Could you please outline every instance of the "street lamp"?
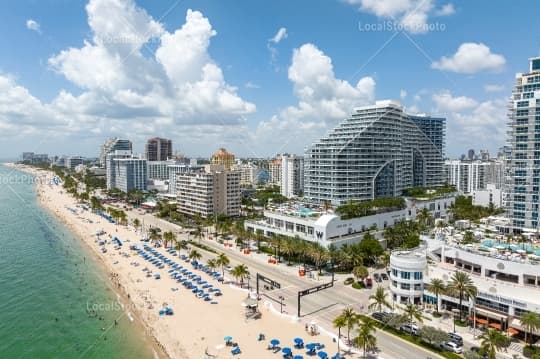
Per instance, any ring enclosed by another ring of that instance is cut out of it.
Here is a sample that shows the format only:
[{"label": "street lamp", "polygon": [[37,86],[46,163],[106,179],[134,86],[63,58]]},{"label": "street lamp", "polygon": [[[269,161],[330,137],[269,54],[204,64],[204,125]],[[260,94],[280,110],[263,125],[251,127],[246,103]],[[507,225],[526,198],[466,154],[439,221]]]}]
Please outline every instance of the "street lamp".
[{"label": "street lamp", "polygon": [[280,302],[280,312],[283,313],[283,301],[286,299],[282,296],[279,296]]},{"label": "street lamp", "polygon": [[249,273],[247,274],[248,288],[248,295],[249,297],[250,287],[250,278],[251,278]]},{"label": "street lamp", "polygon": [[456,313],[459,313],[460,311],[460,309],[454,308],[452,309],[453,317],[453,333],[456,333]]}]

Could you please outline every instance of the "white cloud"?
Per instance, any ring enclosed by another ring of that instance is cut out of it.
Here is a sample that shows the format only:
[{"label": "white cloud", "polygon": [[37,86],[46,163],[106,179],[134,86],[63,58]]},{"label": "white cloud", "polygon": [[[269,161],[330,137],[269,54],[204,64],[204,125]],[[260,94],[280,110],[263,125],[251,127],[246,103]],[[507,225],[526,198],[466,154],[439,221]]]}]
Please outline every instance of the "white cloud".
[{"label": "white cloud", "polygon": [[[184,24],[175,31],[169,32],[143,9],[136,6],[133,0],[90,0],[86,7],[92,38],[86,39],[80,47],[67,48],[49,58],[51,68],[81,89],[79,95],[62,90],[50,104],[44,104],[32,96],[26,89],[7,78],[3,78],[4,91],[0,91],[0,122],[2,127],[24,128],[21,124],[33,122],[33,127],[55,131],[56,136],[86,137],[95,135],[101,139],[112,134],[121,133],[125,136],[133,136],[133,140],[146,137],[156,131],[163,133],[178,133],[179,139],[208,127],[233,129],[245,128],[245,116],[256,111],[255,105],[241,98],[237,88],[227,83],[221,69],[208,53],[211,38],[217,35],[209,21],[198,11],[187,10]],[[149,49],[149,42],[157,44],[155,55]],[[179,134],[177,128],[184,128]]]},{"label": "white cloud", "polygon": [[269,40],[276,44],[280,42],[282,40],[287,38],[288,37],[287,30],[285,27],[281,27],[273,37],[273,38]]},{"label": "white cloud", "polygon": [[373,14],[378,17],[395,21],[400,27],[411,33],[427,33],[430,29],[430,24],[428,24],[429,17],[433,11],[433,0],[342,0],[352,5],[358,6],[360,11]]},{"label": "white cloud", "polygon": [[478,105],[477,101],[471,98],[463,96],[455,97],[448,91],[444,91],[435,94],[431,97],[436,106],[438,112],[457,112],[472,108]]},{"label": "white cloud", "polygon": [[251,89],[259,89],[260,87],[260,86],[250,81],[249,81],[244,84],[244,87]]},{"label": "white cloud", "polygon": [[41,34],[40,24],[34,20],[30,19],[29,18],[26,22],[26,27],[30,30],[35,31]]},{"label": "white cloud", "polygon": [[448,3],[441,8],[435,11],[435,15],[440,16],[447,16],[452,15],[455,13],[455,9],[452,3]]},{"label": "white cloud", "polygon": [[[335,77],[332,60],[314,45],[308,43],[294,50],[291,64],[288,70],[288,76],[293,85],[293,91],[298,101],[297,105],[285,108],[268,120],[260,123],[255,133],[253,141],[259,143],[264,143],[267,148],[273,148],[275,153],[287,150],[301,154],[305,145],[321,135],[340,120],[344,119],[351,113],[354,106],[365,105],[374,102],[375,82],[372,77],[365,77],[361,79],[353,86],[348,82]],[[303,141],[298,141],[299,137]]]},{"label": "white cloud", "polygon": [[501,85],[493,84],[487,84],[485,85],[484,86],[484,91],[489,93],[490,92],[500,92],[504,90],[505,90],[505,86]]},{"label": "white cloud", "polygon": [[407,97],[407,91],[403,89],[401,89],[400,92],[400,99],[403,100]]},{"label": "white cloud", "polygon": [[459,47],[456,53],[450,57],[443,56],[439,61],[435,61],[432,65],[432,68],[460,73],[465,73],[469,74],[487,70],[496,71],[500,71],[504,66],[506,62],[505,58],[501,55],[492,53],[489,47],[488,47],[482,43],[462,43]]}]

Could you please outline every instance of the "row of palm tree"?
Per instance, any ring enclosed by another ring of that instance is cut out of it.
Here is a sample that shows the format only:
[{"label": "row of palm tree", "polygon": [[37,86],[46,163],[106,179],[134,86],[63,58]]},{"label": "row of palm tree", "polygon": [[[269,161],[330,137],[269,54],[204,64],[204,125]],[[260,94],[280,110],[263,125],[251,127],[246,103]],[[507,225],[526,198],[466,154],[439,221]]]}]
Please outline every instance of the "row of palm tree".
[{"label": "row of palm tree", "polygon": [[[340,315],[333,320],[333,324],[334,328],[338,329],[338,353],[340,349],[341,328],[347,328],[347,338],[349,343],[363,349],[363,354],[365,359],[368,350],[372,350],[376,348],[377,341],[375,335],[375,321],[367,317],[361,316],[352,309],[349,307],[344,309]],[[350,331],[357,327],[357,335],[351,342],[350,335]]]},{"label": "row of palm tree", "polygon": [[127,217],[126,213],[122,210],[119,210],[112,207],[108,207],[107,210],[107,211],[110,215],[115,221],[117,223],[123,224],[127,224]]},{"label": "row of palm tree", "polygon": [[443,280],[439,279],[433,279],[427,287],[426,289],[436,296],[436,313],[440,312],[438,305],[440,295],[448,295],[459,298],[459,309],[460,313],[459,320],[463,322],[462,313],[463,315],[462,305],[463,299],[467,300],[470,298],[475,298],[477,294],[478,290],[474,283],[468,274],[460,271],[456,271],[451,278],[448,284],[445,284]]}]

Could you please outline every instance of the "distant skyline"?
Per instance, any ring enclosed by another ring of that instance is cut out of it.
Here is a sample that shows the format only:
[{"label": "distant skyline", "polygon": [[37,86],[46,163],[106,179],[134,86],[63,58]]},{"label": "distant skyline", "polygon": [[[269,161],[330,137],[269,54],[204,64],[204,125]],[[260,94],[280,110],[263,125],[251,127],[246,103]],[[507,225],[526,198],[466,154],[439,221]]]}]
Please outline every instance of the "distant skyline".
[{"label": "distant skyline", "polygon": [[240,157],[265,157],[284,152],[302,154],[306,146],[323,135],[351,112],[353,108],[385,99],[399,100],[410,113],[426,113],[447,118],[446,156],[457,158],[471,148],[488,150],[493,156],[505,142],[506,108],[517,72],[528,72],[528,58],[540,55],[540,30],[535,16],[540,4],[532,1],[519,6],[509,2],[494,3],[489,1],[389,0],[328,0],[314,5],[308,0],[256,3],[245,0],[236,1],[234,6],[221,1],[181,1],[117,0],[64,1],[60,7],[57,0],[21,1],[4,3],[0,20],[0,158],[17,158],[23,151],[96,157],[100,146],[107,138],[117,136],[133,140],[135,152],[143,153],[147,138],[163,137],[172,139],[174,149],[193,157],[208,157],[221,146]]}]

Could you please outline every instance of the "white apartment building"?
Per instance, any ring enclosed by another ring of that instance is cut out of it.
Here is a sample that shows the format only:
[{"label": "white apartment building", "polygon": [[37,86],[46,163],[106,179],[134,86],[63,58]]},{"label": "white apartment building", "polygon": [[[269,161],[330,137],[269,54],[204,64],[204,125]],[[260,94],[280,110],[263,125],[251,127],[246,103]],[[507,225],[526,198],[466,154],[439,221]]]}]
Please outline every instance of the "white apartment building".
[{"label": "white apartment building", "polygon": [[65,159],[65,167],[71,169],[75,169],[78,165],[82,165],[83,163],[83,158],[80,156],[70,156]]},{"label": "white apartment building", "polygon": [[147,190],[147,163],[146,159],[140,158],[116,158],[112,160],[112,170],[114,173],[114,183],[112,184],[112,188],[116,188],[124,192],[128,192],[132,190]]},{"label": "white apartment building", "polygon": [[501,188],[497,188],[495,184],[487,184],[485,189],[476,190],[472,192],[472,201],[473,205],[480,205],[486,207],[493,206],[499,208],[503,205],[503,192]]},{"label": "white apartment building", "polygon": [[147,161],[147,165],[148,179],[151,180],[169,180],[169,166],[176,164],[174,161]]},{"label": "white apartment building", "polygon": [[205,165],[205,171],[196,172],[180,173],[176,173],[176,193],[179,212],[190,215],[199,215],[205,218],[219,214],[223,214],[229,216],[238,216],[240,213],[241,200],[240,183],[240,171],[226,171],[223,165]]},{"label": "white apartment building", "polygon": [[117,173],[116,169],[113,165],[113,161],[116,159],[125,158],[132,158],[133,155],[131,150],[116,150],[112,152],[107,154],[106,155],[105,166],[106,172],[106,182],[107,190],[111,189],[116,188],[116,179]]},{"label": "white apartment building", "polygon": [[406,199],[406,209],[344,220],[336,214],[325,212],[322,206],[315,206],[304,203],[290,203],[264,210],[264,219],[255,221],[246,221],[243,227],[252,232],[262,233],[267,236],[283,235],[290,237],[295,237],[312,242],[317,242],[326,247],[332,244],[339,247],[345,244],[350,244],[360,241],[370,228],[381,230],[402,220],[413,220],[423,208],[427,208],[434,218],[446,220],[450,206],[454,203],[456,197],[450,196],[431,200]]},{"label": "white apartment building", "polygon": [[259,168],[255,164],[251,163],[244,163],[242,164],[237,164],[232,166],[232,169],[240,172],[240,184],[243,186],[251,186],[256,185],[258,180]]},{"label": "white apartment building", "polygon": [[168,165],[168,191],[170,195],[176,195],[176,178],[177,174],[199,171],[203,169],[203,166],[197,166],[195,160],[195,165],[177,164]]},{"label": "white apartment building", "polygon": [[281,157],[281,194],[286,197],[289,198],[303,194],[304,184],[304,160],[302,156],[283,154]]},{"label": "white apartment building", "polygon": [[486,188],[489,179],[488,176],[490,172],[490,162],[484,161],[452,160],[446,160],[445,164],[447,175],[447,183],[454,185],[459,192],[469,194],[476,190]]}]

